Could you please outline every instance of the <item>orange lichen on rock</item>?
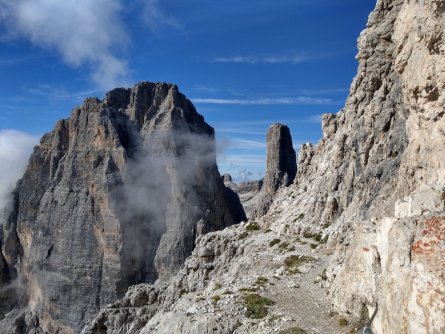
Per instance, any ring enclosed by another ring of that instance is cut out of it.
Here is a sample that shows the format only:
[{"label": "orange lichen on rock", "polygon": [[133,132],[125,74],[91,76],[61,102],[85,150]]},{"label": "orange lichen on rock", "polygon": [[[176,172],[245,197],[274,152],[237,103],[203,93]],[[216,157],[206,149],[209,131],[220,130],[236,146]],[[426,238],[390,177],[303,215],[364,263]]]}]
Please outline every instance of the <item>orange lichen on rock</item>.
[{"label": "orange lichen on rock", "polygon": [[417,239],[412,246],[412,254],[415,260],[421,262],[425,265],[431,268],[432,271],[439,275],[439,277],[444,277],[445,273],[445,217],[434,217],[426,220],[421,224],[422,229]]}]

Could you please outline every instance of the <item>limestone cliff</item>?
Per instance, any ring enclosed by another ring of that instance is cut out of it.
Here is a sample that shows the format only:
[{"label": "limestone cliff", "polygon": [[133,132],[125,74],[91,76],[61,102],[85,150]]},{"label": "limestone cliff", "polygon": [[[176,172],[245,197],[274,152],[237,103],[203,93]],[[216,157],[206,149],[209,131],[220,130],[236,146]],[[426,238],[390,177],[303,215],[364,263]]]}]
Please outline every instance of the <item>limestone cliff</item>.
[{"label": "limestone cliff", "polygon": [[[44,136],[32,155],[25,175],[19,182],[14,193],[14,208],[2,225],[0,266],[1,270],[0,281],[3,286],[14,286],[14,295],[5,294],[2,287],[2,310],[5,315],[13,306],[26,307],[26,312],[17,315],[14,326],[19,333],[45,330],[51,333],[79,333],[86,320],[105,305],[123,296],[130,285],[161,279],[166,280],[178,271],[192,251],[198,236],[239,222],[244,216],[236,195],[224,186],[216,165],[214,131],[175,85],[143,82],[130,89],[121,88],[110,91],[102,101],[95,98],[87,99],[82,106],[74,109],[69,118],[58,122],[54,130]],[[5,319],[0,326],[6,332],[11,319]]]},{"label": "limestone cliff", "polygon": [[[297,174],[292,186],[279,189],[267,214],[258,221],[258,226],[246,225],[210,234],[201,240],[198,248],[173,283],[161,289],[157,308],[144,319],[143,333],[187,332],[240,333],[269,333],[273,330],[288,330],[291,324],[296,332],[351,333],[362,327],[379,304],[372,328],[374,334],[425,333],[441,334],[445,331],[445,143],[445,0],[379,0],[358,43],[358,73],[353,82],[345,107],[337,114],[324,115],[322,121],[323,137],[317,145],[304,144],[299,153]],[[133,289],[128,297],[109,309],[105,309],[90,325],[87,332],[99,333],[100,324],[107,324],[107,332],[113,333],[129,324],[119,320],[118,312],[145,312],[138,308],[124,308],[132,297]],[[252,299],[264,303],[261,314],[251,314],[248,301]],[[341,312],[341,329],[335,327],[329,319],[333,311]],[[329,297],[320,298],[320,289],[328,289]],[[320,275],[316,278],[310,273],[320,269]],[[332,304],[334,310],[327,309],[326,300]]]},{"label": "limestone cliff", "polygon": [[378,302],[379,308],[374,324],[374,333],[443,333],[445,329],[445,224],[444,220],[445,158],[445,130],[443,117],[445,109],[445,2],[436,0],[416,1],[401,0],[387,1],[379,0],[365,30],[359,38],[358,73],[353,82],[345,108],[336,115],[323,115],[323,138],[317,146],[304,145],[300,151],[298,174],[293,188],[280,194],[268,216],[264,218],[277,229],[289,222],[298,222],[289,226],[294,232],[309,231],[330,237],[329,245],[336,250],[333,262],[327,272],[330,283],[330,296],[337,310],[359,316],[363,308],[373,310]]}]

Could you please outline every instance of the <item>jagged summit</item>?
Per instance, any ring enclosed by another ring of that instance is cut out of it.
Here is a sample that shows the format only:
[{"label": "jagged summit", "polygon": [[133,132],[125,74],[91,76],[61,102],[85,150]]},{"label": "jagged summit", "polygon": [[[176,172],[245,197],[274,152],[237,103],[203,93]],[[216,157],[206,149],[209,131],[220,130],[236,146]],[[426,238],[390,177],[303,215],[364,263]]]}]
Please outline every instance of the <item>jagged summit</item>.
[{"label": "jagged summit", "polygon": [[[3,279],[5,286],[19,280],[23,283],[18,291],[23,297],[19,302],[7,296],[2,301],[5,313],[18,302],[27,312],[26,318],[16,314],[17,324],[33,327],[24,320],[37,317],[40,328],[52,333],[59,331],[66,333],[79,332],[85,321],[100,308],[123,295],[131,284],[154,282],[156,278],[166,279],[178,271],[193,249],[197,236],[239,222],[244,216],[237,196],[224,186],[216,165],[214,131],[196,111],[191,102],[172,84],[142,82],[130,89],[120,88],[108,92],[102,101],[96,98],[86,99],[80,107],[74,108],[69,118],[58,122],[54,130],[44,136],[32,155],[25,175],[19,182],[15,191],[14,209],[2,226],[2,270],[10,274]],[[9,319],[4,320],[0,328],[6,328]]]}]

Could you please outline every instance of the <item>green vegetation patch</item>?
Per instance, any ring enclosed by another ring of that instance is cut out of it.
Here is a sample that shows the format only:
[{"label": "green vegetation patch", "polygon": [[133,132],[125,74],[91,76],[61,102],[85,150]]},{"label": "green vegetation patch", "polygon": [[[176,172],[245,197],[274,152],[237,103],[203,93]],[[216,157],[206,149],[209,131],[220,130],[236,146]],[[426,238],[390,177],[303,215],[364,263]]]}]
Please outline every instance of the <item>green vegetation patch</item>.
[{"label": "green vegetation patch", "polygon": [[249,235],[250,234],[246,231],[244,231],[244,232],[240,234],[238,238],[239,240],[243,240],[247,238]]},{"label": "green vegetation patch", "polygon": [[307,256],[297,255],[292,255],[285,258],[284,262],[288,270],[289,275],[290,274],[295,274],[300,272],[298,268],[302,265],[306,263],[315,262],[315,258]]},{"label": "green vegetation patch", "polygon": [[295,249],[295,248],[292,244],[291,246],[288,242],[284,242],[282,243],[277,247],[283,252],[287,252],[294,251]]},{"label": "green vegetation patch", "polygon": [[302,329],[298,327],[294,327],[278,332],[278,334],[307,334],[307,332]]},{"label": "green vegetation patch", "polygon": [[214,304],[218,304],[216,303],[222,298],[218,295],[216,295],[212,297],[212,301]]},{"label": "green vegetation patch", "polygon": [[249,288],[240,288],[239,291],[242,292],[248,292],[253,293],[251,292],[256,292],[260,289],[257,287],[253,287]]},{"label": "green vegetation patch", "polygon": [[301,213],[296,217],[295,221],[301,221],[305,216],[305,214],[303,213]]},{"label": "green vegetation patch", "polygon": [[259,223],[253,222],[251,222],[247,224],[245,228],[247,232],[248,231],[256,231],[260,230],[260,228],[258,224]]},{"label": "green vegetation patch", "polygon": [[312,233],[307,231],[303,233],[303,237],[305,238],[312,239],[319,243],[323,244],[327,243],[328,239],[328,236],[327,236],[323,238],[323,237],[322,233]]},{"label": "green vegetation patch", "polygon": [[222,285],[221,284],[217,282],[214,287],[213,290],[214,291],[221,289]]},{"label": "green vegetation patch", "polygon": [[187,289],[181,289],[180,293],[180,297],[182,297],[184,295],[189,293],[189,290]]},{"label": "green vegetation patch", "polygon": [[305,231],[303,234],[303,237],[306,238],[311,239],[316,238],[314,237],[318,234],[314,234],[309,231]]},{"label": "green vegetation patch", "polygon": [[277,244],[281,242],[281,240],[279,239],[274,239],[269,242],[269,246],[272,247]]},{"label": "green vegetation patch", "polygon": [[348,326],[349,323],[348,320],[344,318],[340,318],[338,322],[338,323],[340,327],[344,327]]},{"label": "green vegetation patch", "polygon": [[271,299],[261,296],[257,294],[248,294],[243,296],[243,303],[246,308],[246,317],[256,319],[261,319],[265,317],[268,313],[267,305],[268,306],[276,304]]},{"label": "green vegetation patch", "polygon": [[263,285],[267,283],[268,283],[268,279],[262,276],[259,276],[256,281],[255,284],[258,285]]}]

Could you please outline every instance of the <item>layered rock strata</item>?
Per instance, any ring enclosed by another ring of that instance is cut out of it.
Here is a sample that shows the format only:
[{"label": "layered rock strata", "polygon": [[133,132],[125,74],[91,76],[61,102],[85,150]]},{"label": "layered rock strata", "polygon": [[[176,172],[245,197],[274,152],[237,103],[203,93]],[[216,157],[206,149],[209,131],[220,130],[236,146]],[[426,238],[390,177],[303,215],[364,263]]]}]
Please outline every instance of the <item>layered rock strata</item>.
[{"label": "layered rock strata", "polygon": [[[166,280],[178,271],[192,251],[199,235],[226,227],[242,220],[245,216],[236,194],[224,186],[216,165],[214,131],[175,85],[143,82],[130,89],[121,88],[110,91],[102,101],[95,98],[86,99],[82,106],[74,109],[69,118],[58,122],[54,130],[43,137],[31,156],[27,171],[15,189],[13,210],[2,224],[0,265],[3,270],[0,279],[4,286],[14,286],[15,299],[8,295],[1,302],[4,315],[14,306],[26,307],[26,314],[34,314],[38,320],[36,326],[49,332],[78,333],[86,320],[105,305],[123,296],[130,285],[145,282],[152,282],[158,278]],[[30,323],[24,321],[22,328]]]},{"label": "layered rock strata", "polygon": [[445,107],[445,1],[379,0],[365,30],[359,37],[359,68],[344,109],[337,114],[323,116],[323,138],[317,146],[304,145],[300,151],[297,177],[294,186],[279,195],[265,220],[278,229],[287,223],[292,231],[330,236],[329,244],[336,250],[332,264],[327,273],[331,285],[330,296],[337,310],[357,316],[366,308],[370,315],[378,303],[379,308],[373,324],[374,333],[443,333],[445,329],[445,237],[444,209],[445,169],[443,163],[445,156],[445,129],[443,119]]}]

